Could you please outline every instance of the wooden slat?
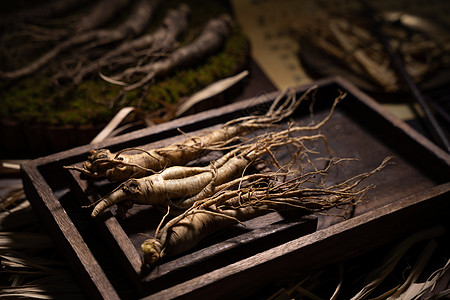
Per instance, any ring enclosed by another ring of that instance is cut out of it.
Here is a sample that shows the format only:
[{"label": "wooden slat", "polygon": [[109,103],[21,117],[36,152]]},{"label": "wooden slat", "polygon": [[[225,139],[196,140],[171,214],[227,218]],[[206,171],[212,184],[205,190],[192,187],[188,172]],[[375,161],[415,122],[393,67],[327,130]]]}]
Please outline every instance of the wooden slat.
[{"label": "wooden slat", "polygon": [[[118,222],[116,218],[112,215],[111,211],[107,210],[100,216],[92,221],[98,229],[102,236],[109,244],[109,248],[123,268],[127,275],[127,280],[133,284],[136,289],[140,291],[142,288],[140,281],[139,274],[141,270],[141,259],[139,255],[128,237]],[[92,203],[93,201],[90,196],[86,195],[86,191],[88,188],[88,184],[86,180],[81,180],[79,172],[71,170],[69,172],[72,180],[70,182],[71,190],[76,193],[81,204],[88,205]]]},{"label": "wooden slat", "polygon": [[67,260],[68,264],[74,269],[76,278],[88,295],[89,299],[120,299],[116,291],[89,249],[84,242],[82,237],[50,188],[45,182],[37,167],[30,163],[28,163],[23,166],[23,179],[24,187],[27,197],[42,220],[49,230],[56,244],[61,250]]}]

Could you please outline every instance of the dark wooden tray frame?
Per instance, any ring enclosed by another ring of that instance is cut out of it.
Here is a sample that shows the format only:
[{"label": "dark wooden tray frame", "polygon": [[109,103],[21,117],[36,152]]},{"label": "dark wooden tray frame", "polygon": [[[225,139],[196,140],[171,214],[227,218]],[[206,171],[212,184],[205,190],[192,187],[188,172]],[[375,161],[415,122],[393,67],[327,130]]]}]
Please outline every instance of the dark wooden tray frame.
[{"label": "dark wooden tray frame", "polygon": [[[300,270],[309,270],[356,255],[361,254],[395,239],[407,233],[443,220],[449,211],[450,179],[450,156],[405,123],[391,115],[372,99],[341,78],[337,77],[316,82],[323,97],[334,98],[338,89],[346,91],[351,105],[346,105],[344,109],[357,109],[355,116],[367,132],[376,131],[380,142],[394,149],[415,167],[427,173],[433,186],[419,193],[402,198],[348,220],[327,227],[305,236],[296,237],[278,246],[243,259],[154,293],[138,297],[148,299],[185,298],[205,296],[217,298],[244,297],[279,277]],[[74,199],[64,200],[72,176],[62,167],[83,161],[92,148],[108,148],[114,151],[127,147],[139,146],[178,136],[180,131],[190,132],[222,123],[240,114],[253,111],[260,107],[265,107],[279,92],[274,92],[187,117],[108,140],[97,145],[87,145],[31,161],[23,165],[22,169],[24,185],[28,198],[65,256],[89,298],[108,299],[119,299],[125,295],[133,295],[129,290],[135,288],[120,284],[114,276],[110,275],[111,269],[123,270],[120,264],[112,265],[114,259],[102,257],[108,251],[95,244],[95,234],[105,234],[100,231],[86,234],[91,228],[91,220],[77,220],[77,213],[70,210],[76,204],[66,204]],[[300,94],[310,86],[302,86],[295,90]],[[131,258],[135,271],[139,267],[135,258]],[[407,221],[413,215],[416,222]],[[105,214],[104,219],[114,218]],[[297,257],[308,257],[305,261]]]}]

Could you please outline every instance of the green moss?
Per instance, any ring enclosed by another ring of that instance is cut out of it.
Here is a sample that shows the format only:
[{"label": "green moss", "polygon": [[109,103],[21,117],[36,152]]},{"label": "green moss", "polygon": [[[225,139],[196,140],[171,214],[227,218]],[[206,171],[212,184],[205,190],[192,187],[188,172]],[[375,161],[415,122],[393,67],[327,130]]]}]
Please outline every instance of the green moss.
[{"label": "green moss", "polygon": [[[141,95],[142,90],[131,92],[127,94],[125,99],[117,99],[121,88],[99,79],[88,80],[76,87],[55,86],[48,75],[42,72],[33,77],[24,79],[10,86],[0,86],[0,95],[2,102],[0,109],[0,116],[15,119],[25,123],[35,123],[53,125],[72,124],[76,125],[91,124],[105,124],[121,108],[125,106],[137,106],[146,111],[153,111],[160,107],[159,100],[172,104],[176,103],[180,98],[189,96],[207,85],[222,78],[232,75],[247,60],[248,46],[246,38],[240,28],[235,27],[221,52],[208,58],[200,64],[191,68],[179,69],[163,78],[158,78],[148,90],[143,99]],[[199,27],[212,17],[228,11],[221,1],[192,1],[189,6],[197,8],[191,14],[191,30],[197,32]],[[180,1],[168,1],[163,5],[167,7],[176,7]],[[165,8],[159,11],[165,12]]]}]

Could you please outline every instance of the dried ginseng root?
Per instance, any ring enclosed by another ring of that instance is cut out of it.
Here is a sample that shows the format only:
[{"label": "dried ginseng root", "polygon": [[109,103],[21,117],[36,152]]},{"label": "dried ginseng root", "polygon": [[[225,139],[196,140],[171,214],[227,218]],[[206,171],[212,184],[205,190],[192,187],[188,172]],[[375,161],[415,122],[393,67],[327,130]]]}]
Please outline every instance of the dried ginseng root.
[{"label": "dried ginseng root", "polygon": [[136,61],[141,58],[136,53],[140,52],[144,56],[150,56],[159,53],[170,53],[178,44],[177,39],[188,29],[188,23],[189,7],[183,3],[176,9],[170,9],[167,13],[161,24],[156,30],[132,40],[127,40],[117,47],[104,54],[101,58],[91,61],[71,72],[67,70],[63,70],[54,76],[55,81],[61,78],[69,77],[76,84],[80,84],[87,75],[92,74],[101,70],[101,68],[107,67],[109,70],[118,68]]},{"label": "dried ginseng root", "polygon": [[[220,49],[228,37],[232,23],[232,18],[228,15],[222,15],[209,21],[196,39],[189,44],[176,50],[163,59],[147,64],[140,66],[131,67],[116,75],[110,78],[102,76],[103,79],[112,83],[118,83],[121,85],[127,85],[123,91],[130,91],[140,87],[146,84],[156,77],[166,74],[177,68],[185,67],[202,60],[206,57]],[[143,74],[143,78],[132,84],[128,85],[120,81],[126,79]]]},{"label": "dried ginseng root", "polygon": [[94,29],[81,32],[59,43],[53,48],[25,66],[19,69],[7,72],[0,71],[0,78],[11,81],[19,79],[32,74],[45,66],[62,53],[69,51],[76,47],[81,46],[87,47],[90,49],[103,45],[122,41],[127,38],[140,35],[145,29],[150,22],[156,9],[159,4],[159,0],[140,0],[135,3],[129,16],[118,26],[112,29]]},{"label": "dried ginseng root", "polygon": [[242,145],[226,154],[221,158],[206,167],[195,167],[175,166],[165,169],[160,173],[137,179],[129,179],[123,183],[111,193],[94,203],[95,207],[91,215],[95,217],[105,209],[115,204],[118,208],[117,215],[121,217],[135,204],[143,204],[163,208],[170,206],[177,210],[182,211],[192,206],[192,204],[214,193],[217,187],[243,175],[250,164],[254,162],[264,154],[271,153],[272,149],[288,145],[293,145],[299,149],[303,148],[303,141],[324,139],[323,135],[319,134],[310,136],[290,137],[291,133],[295,131],[295,127],[283,131],[271,134],[266,134],[253,143]]},{"label": "dried ginseng root", "polygon": [[[162,148],[147,150],[132,148],[128,149],[124,149],[116,153],[112,153],[107,149],[91,150],[88,160],[83,163],[83,167],[69,166],[66,168],[78,171],[89,178],[106,178],[112,181],[124,181],[130,178],[138,178],[151,175],[162,170],[167,167],[184,165],[189,162],[200,157],[208,152],[212,150],[218,150],[228,144],[256,129],[266,128],[274,126],[278,122],[292,115],[296,109],[308,96],[315,86],[302,95],[300,98],[296,98],[294,92],[288,91],[286,95],[283,93],[277,97],[267,112],[263,115],[259,115],[249,116],[233,120],[225,124],[219,129],[197,136],[189,138],[180,143],[173,144]],[[303,130],[315,130],[317,126],[315,127],[304,127]],[[337,98],[342,99],[346,95],[341,95]],[[134,151],[139,153],[127,154]]]},{"label": "dried ginseng root", "polygon": [[141,247],[143,255],[143,266],[150,266],[154,264],[160,259],[183,253],[193,248],[204,238],[221,230],[252,218],[272,211],[295,210],[302,212],[319,212],[346,204],[356,205],[365,194],[372,186],[358,187],[363,180],[382,170],[388,163],[391,158],[386,158],[377,168],[328,187],[320,186],[313,188],[307,186],[317,175],[326,176],[330,168],[341,163],[345,159],[333,159],[325,169],[311,171],[286,181],[279,181],[279,176],[272,176],[265,185],[259,185],[259,181],[250,181],[246,184],[239,183],[240,188],[232,190],[223,190],[210,197],[198,202],[182,214],[168,221],[165,226],[156,230],[155,237],[144,241]]}]

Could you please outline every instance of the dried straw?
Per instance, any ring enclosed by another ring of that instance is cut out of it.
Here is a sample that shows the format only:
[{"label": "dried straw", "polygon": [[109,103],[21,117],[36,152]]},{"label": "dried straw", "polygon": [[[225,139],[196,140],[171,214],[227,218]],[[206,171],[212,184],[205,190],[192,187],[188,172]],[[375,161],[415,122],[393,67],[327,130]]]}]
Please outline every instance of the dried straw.
[{"label": "dried straw", "polygon": [[84,297],[79,287],[74,280],[66,263],[58,257],[54,258],[54,244],[47,233],[42,229],[37,217],[29,202],[25,197],[22,186],[9,185],[9,189],[0,199],[1,208],[0,215],[0,265],[2,270],[0,280],[0,299],[83,299]]}]

